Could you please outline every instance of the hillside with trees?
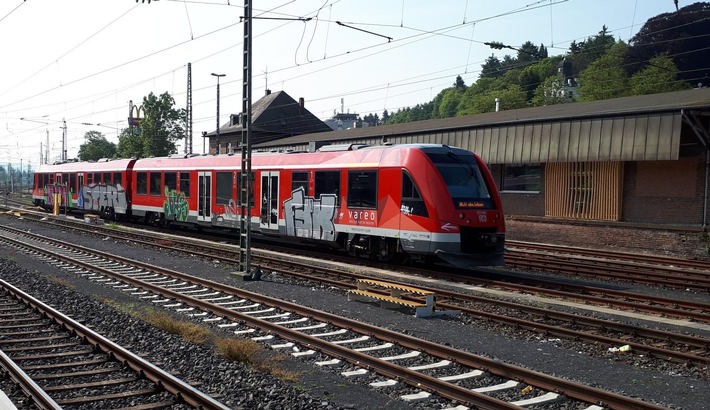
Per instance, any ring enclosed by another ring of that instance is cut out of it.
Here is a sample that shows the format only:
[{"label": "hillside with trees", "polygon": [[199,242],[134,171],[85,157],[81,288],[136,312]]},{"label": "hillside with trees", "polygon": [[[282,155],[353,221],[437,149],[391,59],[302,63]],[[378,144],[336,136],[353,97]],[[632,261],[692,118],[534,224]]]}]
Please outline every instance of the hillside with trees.
[{"label": "hillside with trees", "polygon": [[[390,124],[476,114],[495,111],[497,98],[501,110],[605,99],[675,91],[694,87],[701,83],[705,86],[710,85],[710,52],[710,3],[698,2],[674,12],[661,14],[648,20],[628,44],[613,37],[604,25],[596,35],[579,42],[572,42],[567,52],[560,56],[549,56],[544,45],[537,46],[529,41],[517,48],[495,42],[485,43],[495,49],[510,49],[517,52],[513,55],[505,55],[502,59],[493,54],[483,62],[478,80],[469,86],[465,84],[461,76],[457,76],[452,86],[442,90],[431,101],[391,112],[384,111],[381,116],[369,114],[363,118],[372,125]],[[571,70],[566,77],[563,69]]]}]

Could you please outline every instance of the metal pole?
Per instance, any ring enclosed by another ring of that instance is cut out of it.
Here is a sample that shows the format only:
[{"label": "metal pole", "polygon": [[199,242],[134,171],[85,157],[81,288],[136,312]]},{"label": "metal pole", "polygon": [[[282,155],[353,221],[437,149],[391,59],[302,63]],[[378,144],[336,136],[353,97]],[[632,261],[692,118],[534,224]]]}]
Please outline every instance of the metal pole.
[{"label": "metal pole", "polygon": [[250,233],[251,199],[252,174],[251,167],[251,118],[252,88],[251,84],[252,66],[252,5],[250,0],[245,0],[244,5],[243,76],[243,99],[242,104],[243,126],[241,144],[241,178],[240,201],[241,218],[240,233],[240,271],[250,279],[258,279],[260,272],[251,272]]},{"label": "metal pole", "polygon": [[211,75],[217,77],[217,94],[216,99],[217,97],[216,111],[217,109],[216,116],[216,139],[217,155],[221,154],[220,143],[220,112],[220,77],[226,76],[226,74],[221,74],[211,73]]}]

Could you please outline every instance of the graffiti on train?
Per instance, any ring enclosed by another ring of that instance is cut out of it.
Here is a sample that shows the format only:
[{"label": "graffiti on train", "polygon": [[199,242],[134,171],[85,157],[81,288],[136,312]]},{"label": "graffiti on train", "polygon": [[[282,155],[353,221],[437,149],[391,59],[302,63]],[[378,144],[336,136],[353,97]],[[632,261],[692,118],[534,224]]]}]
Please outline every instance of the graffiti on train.
[{"label": "graffiti on train", "polygon": [[81,190],[81,195],[79,195],[79,207],[86,210],[100,211],[109,208],[113,208],[118,213],[125,213],[127,208],[126,192],[121,184],[111,185],[104,185],[92,184],[90,185],[84,185]]},{"label": "graffiti on train", "polygon": [[292,236],[325,240],[335,240],[335,226],[333,221],[336,214],[336,210],[337,198],[335,194],[325,194],[320,196],[320,199],[306,196],[303,188],[298,188],[292,192],[292,196],[288,200],[284,201],[284,212],[286,229],[287,235]]},{"label": "graffiti on train", "polygon": [[185,193],[175,190],[171,190],[166,186],[164,191],[166,199],[163,204],[163,207],[166,218],[177,221],[183,222],[187,221],[189,213],[189,208]]},{"label": "graffiti on train", "polygon": [[60,206],[72,206],[72,198],[69,190],[66,185],[60,185],[56,184],[54,185],[47,185],[46,188],[47,198],[46,196],[45,202],[50,206],[54,206],[55,197],[58,196]]}]

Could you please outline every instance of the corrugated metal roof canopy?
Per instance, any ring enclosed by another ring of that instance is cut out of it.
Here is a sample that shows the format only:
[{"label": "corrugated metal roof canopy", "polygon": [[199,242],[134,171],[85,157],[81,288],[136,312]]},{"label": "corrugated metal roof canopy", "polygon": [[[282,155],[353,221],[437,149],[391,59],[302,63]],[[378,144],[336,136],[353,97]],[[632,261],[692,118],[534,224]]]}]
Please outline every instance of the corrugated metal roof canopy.
[{"label": "corrugated metal roof canopy", "polygon": [[478,153],[489,163],[520,163],[673,160],[678,158],[683,110],[710,112],[710,87],[676,92],[581,103],[574,103],[488,113],[477,115],[322,133],[302,135],[261,144],[255,148],[288,148],[303,149],[312,141],[325,141],[335,143],[364,143],[375,144],[383,140],[394,143],[433,142],[462,147]]},{"label": "corrugated metal roof canopy", "polygon": [[549,121],[470,130],[468,140],[470,145],[466,148],[478,153],[490,164],[504,163],[509,164],[563,162],[615,161],[670,160],[678,159],[682,118],[679,112],[675,114],[653,114],[607,118],[600,118],[559,121]]}]

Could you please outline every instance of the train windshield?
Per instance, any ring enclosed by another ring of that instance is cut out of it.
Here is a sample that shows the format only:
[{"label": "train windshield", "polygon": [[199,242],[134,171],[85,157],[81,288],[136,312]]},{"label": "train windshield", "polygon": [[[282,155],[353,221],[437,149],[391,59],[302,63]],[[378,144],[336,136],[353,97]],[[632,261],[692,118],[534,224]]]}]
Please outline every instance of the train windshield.
[{"label": "train windshield", "polygon": [[489,209],[493,209],[493,201],[480,169],[473,155],[458,155],[451,152],[447,153],[426,153],[435,165],[446,183],[449,192],[456,208],[468,208]]}]

